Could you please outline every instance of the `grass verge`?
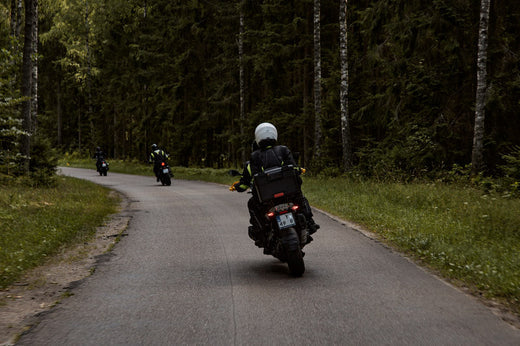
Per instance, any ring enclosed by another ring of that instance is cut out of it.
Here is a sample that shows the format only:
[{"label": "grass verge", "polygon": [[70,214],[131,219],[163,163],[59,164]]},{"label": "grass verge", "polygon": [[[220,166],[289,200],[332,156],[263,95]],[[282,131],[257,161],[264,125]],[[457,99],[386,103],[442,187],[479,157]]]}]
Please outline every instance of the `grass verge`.
[{"label": "grass verge", "polygon": [[483,294],[488,298],[495,298],[508,303],[518,314],[520,311],[520,212],[520,200],[502,196],[498,194],[485,194],[481,191],[469,187],[441,184],[393,184],[335,178],[320,179],[316,178],[307,178],[303,188],[312,205],[345,219],[359,224],[379,234],[397,248],[437,270],[444,276]]},{"label": "grass verge", "polygon": [[109,214],[115,213],[119,204],[119,198],[114,195],[106,188],[83,180],[66,177],[58,177],[56,186],[43,188],[33,188],[20,185],[10,186],[1,186],[0,207],[0,287],[4,287],[16,281],[23,272],[40,264],[47,258],[59,252],[62,247],[88,240],[95,234],[96,227],[100,226]]}]

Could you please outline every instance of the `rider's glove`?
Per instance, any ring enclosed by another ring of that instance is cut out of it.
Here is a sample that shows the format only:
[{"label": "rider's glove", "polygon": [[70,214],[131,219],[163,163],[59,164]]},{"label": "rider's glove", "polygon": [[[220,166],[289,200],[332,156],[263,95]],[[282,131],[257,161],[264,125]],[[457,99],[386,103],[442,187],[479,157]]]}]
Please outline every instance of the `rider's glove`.
[{"label": "rider's glove", "polygon": [[247,190],[247,186],[245,185],[243,185],[239,182],[238,182],[233,185],[233,186],[235,190],[239,192],[243,192]]}]

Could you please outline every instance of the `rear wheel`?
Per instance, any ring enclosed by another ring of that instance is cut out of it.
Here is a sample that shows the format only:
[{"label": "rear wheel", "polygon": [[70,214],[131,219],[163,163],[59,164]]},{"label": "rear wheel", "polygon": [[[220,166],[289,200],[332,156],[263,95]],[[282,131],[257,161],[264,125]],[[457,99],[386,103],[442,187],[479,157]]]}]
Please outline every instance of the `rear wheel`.
[{"label": "rear wheel", "polygon": [[169,175],[163,175],[161,179],[162,184],[168,186],[172,185],[171,184],[171,179]]},{"label": "rear wheel", "polygon": [[286,250],[287,256],[287,261],[289,269],[290,274],[294,276],[298,277],[302,276],[305,271],[305,267],[299,239],[297,233],[295,229],[291,228],[287,232],[286,236],[284,238],[284,246]]}]

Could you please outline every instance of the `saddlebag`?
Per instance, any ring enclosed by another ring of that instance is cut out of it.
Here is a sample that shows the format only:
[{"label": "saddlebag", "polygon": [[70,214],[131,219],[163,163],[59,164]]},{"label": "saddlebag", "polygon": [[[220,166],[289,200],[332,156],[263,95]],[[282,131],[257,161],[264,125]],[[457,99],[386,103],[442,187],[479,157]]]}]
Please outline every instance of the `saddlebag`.
[{"label": "saddlebag", "polygon": [[300,185],[296,171],[292,165],[270,168],[261,173],[254,174],[254,188],[261,203],[269,201],[275,198],[291,195],[295,195],[300,193]]}]

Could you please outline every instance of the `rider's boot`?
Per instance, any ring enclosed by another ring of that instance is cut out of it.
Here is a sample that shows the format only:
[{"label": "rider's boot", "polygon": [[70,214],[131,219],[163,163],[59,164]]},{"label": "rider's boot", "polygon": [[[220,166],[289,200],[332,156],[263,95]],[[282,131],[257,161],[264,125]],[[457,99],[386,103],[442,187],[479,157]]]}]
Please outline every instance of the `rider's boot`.
[{"label": "rider's boot", "polygon": [[320,227],[320,225],[316,224],[312,218],[309,218],[307,224],[309,230],[309,234],[314,234]]},{"label": "rider's boot", "polygon": [[262,231],[257,228],[253,226],[249,226],[248,229],[248,234],[251,239],[255,241],[255,245],[259,247],[263,247],[264,245],[264,240],[261,232]]}]

